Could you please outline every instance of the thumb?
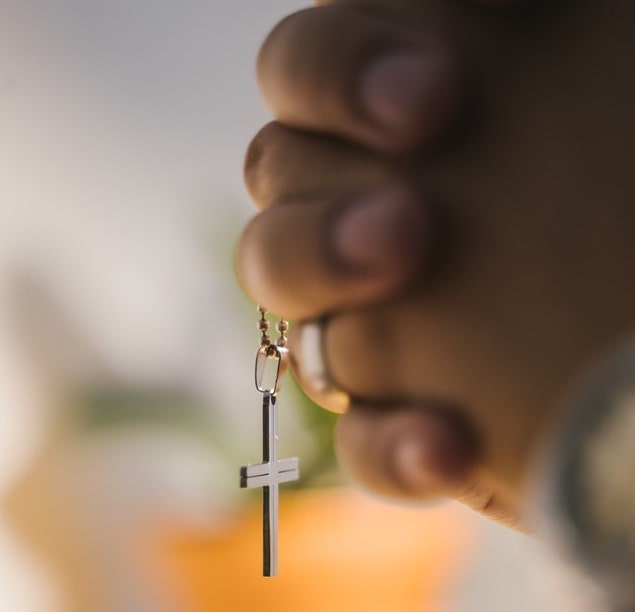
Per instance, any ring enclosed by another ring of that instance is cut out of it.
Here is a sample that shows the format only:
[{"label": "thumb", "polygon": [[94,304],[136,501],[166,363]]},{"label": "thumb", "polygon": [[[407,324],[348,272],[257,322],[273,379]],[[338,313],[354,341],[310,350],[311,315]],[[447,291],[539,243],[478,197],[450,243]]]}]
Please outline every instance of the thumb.
[{"label": "thumb", "polygon": [[446,407],[411,404],[373,406],[357,403],[340,418],[336,434],[336,449],[341,465],[362,486],[382,496],[409,501],[428,501],[443,497],[452,497],[487,517],[512,527],[519,528],[519,516],[515,510],[507,507],[479,471],[480,450],[477,437],[459,415]]}]

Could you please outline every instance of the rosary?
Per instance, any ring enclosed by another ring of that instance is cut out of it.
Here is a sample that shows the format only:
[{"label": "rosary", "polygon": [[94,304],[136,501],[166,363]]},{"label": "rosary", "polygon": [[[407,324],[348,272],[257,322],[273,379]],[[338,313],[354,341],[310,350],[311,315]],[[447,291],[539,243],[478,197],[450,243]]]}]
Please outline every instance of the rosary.
[{"label": "rosary", "polygon": [[299,479],[299,458],[277,459],[277,396],[282,378],[287,368],[288,351],[286,333],[288,329],[288,322],[281,318],[276,327],[279,336],[274,345],[268,335],[269,323],[266,317],[267,312],[263,307],[258,307],[260,318],[258,322],[258,329],[261,333],[260,345],[256,353],[255,370],[255,387],[262,395],[262,431],[263,461],[259,464],[243,466],[240,471],[240,488],[263,487],[263,576],[276,576],[278,571],[278,500],[279,484]]}]

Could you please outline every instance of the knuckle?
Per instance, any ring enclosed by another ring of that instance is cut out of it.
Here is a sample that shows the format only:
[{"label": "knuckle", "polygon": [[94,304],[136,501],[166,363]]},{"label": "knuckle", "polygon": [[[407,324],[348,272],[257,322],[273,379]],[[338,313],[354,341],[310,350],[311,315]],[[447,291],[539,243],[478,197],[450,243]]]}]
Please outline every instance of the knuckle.
[{"label": "knuckle", "polygon": [[279,139],[279,133],[282,128],[277,122],[270,122],[259,131],[249,144],[245,157],[244,166],[244,182],[250,196],[259,207],[264,208],[269,205],[274,198],[272,180],[276,175],[268,170],[269,152]]},{"label": "knuckle", "polygon": [[341,151],[342,146],[331,142],[322,135],[307,134],[273,120],[262,128],[252,140],[246,153],[244,165],[244,181],[249,194],[259,208],[266,209],[289,200],[310,200],[327,190],[329,186],[340,189],[347,176],[347,172],[334,172],[333,167],[338,161],[348,169],[352,164],[351,153]]}]

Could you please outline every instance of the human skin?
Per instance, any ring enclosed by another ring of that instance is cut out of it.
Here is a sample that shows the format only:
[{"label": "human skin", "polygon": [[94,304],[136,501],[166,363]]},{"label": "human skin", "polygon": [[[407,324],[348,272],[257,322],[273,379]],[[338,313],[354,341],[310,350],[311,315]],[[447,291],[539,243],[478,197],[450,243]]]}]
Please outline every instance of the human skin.
[{"label": "human skin", "polygon": [[[298,13],[280,24],[266,41],[258,63],[262,92],[278,122],[267,127],[254,141],[247,162],[247,185],[263,211],[245,230],[237,254],[237,272],[249,294],[270,309],[301,321],[325,317],[325,357],[334,380],[354,397],[353,409],[342,418],[337,439],[340,459],[363,484],[385,494],[420,500],[445,493],[512,524],[521,514],[529,457],[558,417],[562,395],[577,375],[635,325],[635,248],[634,107],[635,7],[625,0],[579,0],[510,8],[480,7],[441,0],[352,2]],[[380,122],[360,102],[374,87],[368,85],[372,60],[394,79],[419,69],[427,75],[396,102],[379,96]],[[309,395],[319,396],[296,359],[297,375]],[[300,324],[291,340],[292,353],[299,354]],[[391,63],[390,56],[410,59]]]}]

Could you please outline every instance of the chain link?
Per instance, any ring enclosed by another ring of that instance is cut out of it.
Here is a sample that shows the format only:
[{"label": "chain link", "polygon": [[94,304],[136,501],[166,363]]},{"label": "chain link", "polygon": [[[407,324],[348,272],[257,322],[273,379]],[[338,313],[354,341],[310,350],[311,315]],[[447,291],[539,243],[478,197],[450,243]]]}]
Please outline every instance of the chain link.
[{"label": "chain link", "polygon": [[[259,305],[257,308],[260,317],[257,324],[257,330],[261,333],[260,344],[261,347],[270,347],[272,343],[271,337],[268,335],[270,324],[267,318],[267,310]],[[276,341],[276,346],[286,348],[288,340],[286,335],[289,329],[289,322],[282,317],[281,316],[275,327],[278,334],[279,335]]]},{"label": "chain link", "polygon": [[289,324],[282,316],[276,325],[278,337],[274,345],[268,333],[270,325],[267,316],[267,311],[264,307],[258,306],[259,319],[257,325],[257,329],[261,333],[260,346],[256,354],[255,371],[255,379],[256,389],[261,392],[276,395],[279,389],[281,380],[285,373],[288,365],[287,332],[289,328]]},{"label": "chain link", "polygon": [[267,310],[258,305],[258,311],[260,315],[257,326],[258,331],[261,332],[260,346],[265,347],[270,346],[271,342],[268,332],[270,324],[266,317]]}]

